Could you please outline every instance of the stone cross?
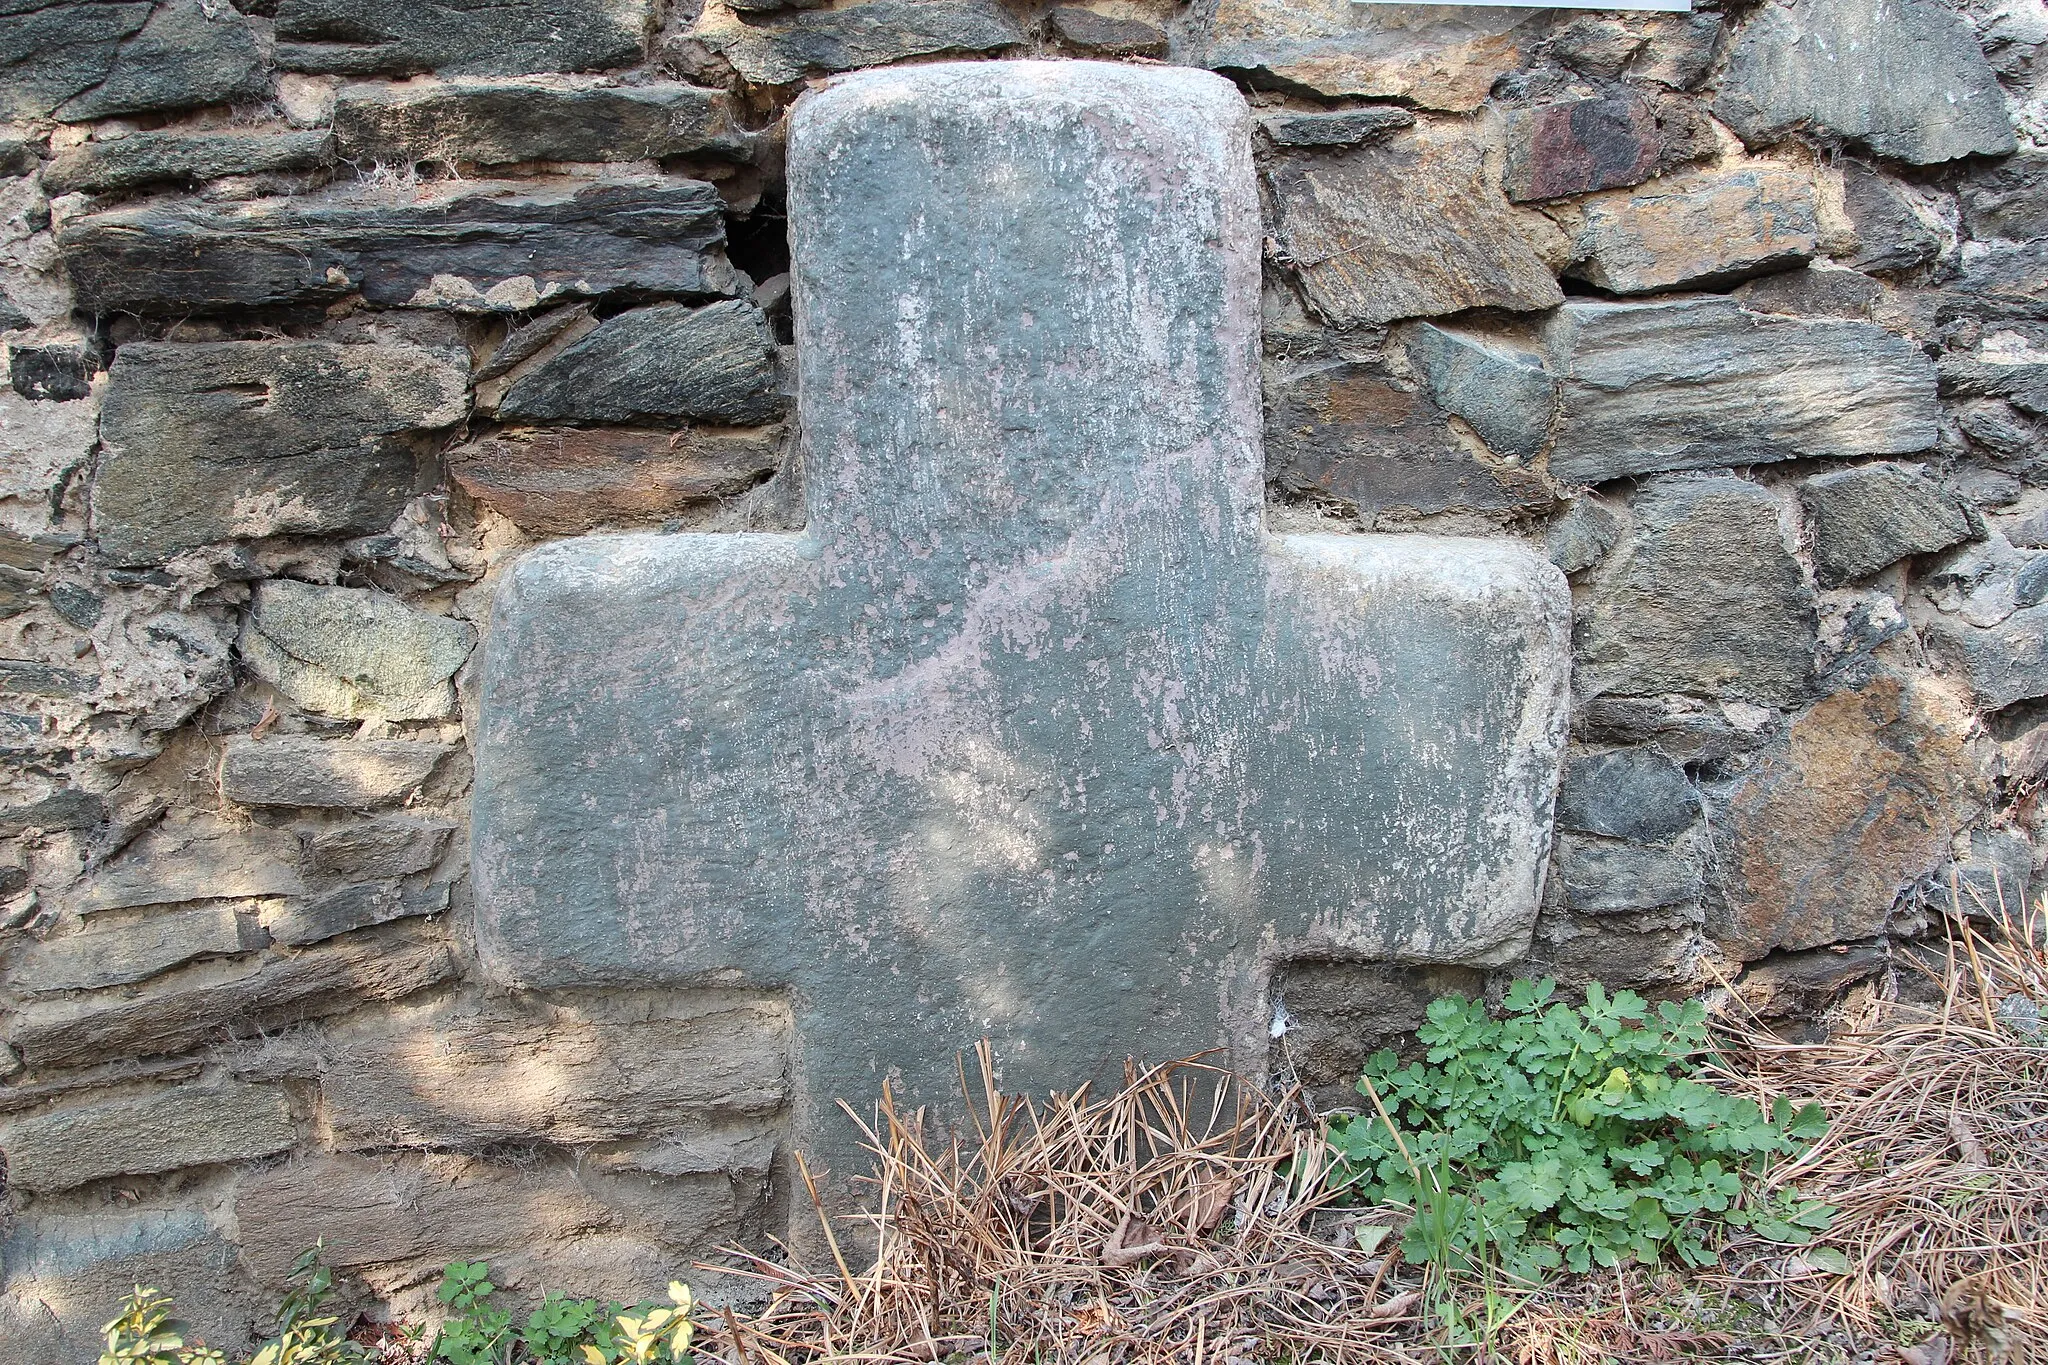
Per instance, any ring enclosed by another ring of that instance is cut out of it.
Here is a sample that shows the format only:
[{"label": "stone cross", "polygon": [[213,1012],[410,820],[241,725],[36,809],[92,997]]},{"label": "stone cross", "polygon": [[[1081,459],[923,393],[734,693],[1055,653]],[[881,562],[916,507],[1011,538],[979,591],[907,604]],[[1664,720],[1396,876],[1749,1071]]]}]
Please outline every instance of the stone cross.
[{"label": "stone cross", "polygon": [[1260,223],[1245,102],[1216,75],[1166,67],[1030,61],[932,65],[858,73],[802,97],[791,120],[789,191],[808,528],[800,534],[647,534],[560,541],[525,555],[500,590],[484,653],[473,838],[480,960],[496,979],[530,988],[735,985],[783,992],[794,1015],[795,1141],[841,1181],[866,1169],[834,1100],[868,1103],[886,1077],[913,1103],[948,1103],[957,1053],[990,1036],[1008,1089],[1041,1091],[1111,1074],[1127,1054],[1159,1060],[1221,1045],[1254,1074],[1264,1064],[1273,965],[1292,957],[1499,965],[1525,950],[1536,911],[1566,713],[1569,602],[1561,574],[1514,544],[1417,536],[1273,535],[1263,527],[1259,366]]}]

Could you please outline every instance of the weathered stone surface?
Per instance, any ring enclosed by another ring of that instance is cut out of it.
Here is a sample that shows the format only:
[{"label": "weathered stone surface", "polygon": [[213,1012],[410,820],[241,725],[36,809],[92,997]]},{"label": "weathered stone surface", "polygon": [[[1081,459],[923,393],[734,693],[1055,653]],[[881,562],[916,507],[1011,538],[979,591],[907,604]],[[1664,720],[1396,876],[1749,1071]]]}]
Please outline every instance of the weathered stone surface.
[{"label": "weathered stone surface", "polygon": [[[781,1109],[788,1099],[789,1013],[773,1003],[735,992],[699,991],[517,1007],[511,1002],[452,1000],[407,1007],[334,1030],[320,1088],[328,1141],[342,1151],[407,1146],[460,1150],[510,1143],[579,1147],[648,1135],[710,1113],[766,1115]],[[436,1040],[432,1052],[423,1056],[416,1044],[425,1036]]]},{"label": "weathered stone surface", "polygon": [[2048,314],[2048,234],[2025,242],[1966,242],[1956,256],[1956,274],[1945,286],[1947,294],[1939,313],[1943,321],[1962,316],[1989,319],[2036,319]]},{"label": "weathered stone surface", "polygon": [[288,1149],[297,1141],[284,1091],[275,1087],[229,1084],[180,1086],[137,1098],[64,1109],[0,1124],[0,1150],[6,1154],[9,1185],[43,1194],[115,1176],[152,1174],[186,1167],[254,1159]]},{"label": "weathered stone surface", "polygon": [[1332,323],[1349,326],[1447,314],[1477,307],[1534,310],[1551,307],[1563,299],[1555,280],[1517,230],[1505,201],[1483,176],[1481,148],[1459,129],[1415,129],[1346,154],[1280,157],[1267,169],[1278,212],[1277,235],[1313,306]]},{"label": "weathered stone surface", "polygon": [[467,657],[476,635],[468,622],[418,611],[388,594],[372,590],[314,586],[288,579],[271,579],[259,585],[238,646],[245,662],[261,677],[306,708],[351,719],[420,720],[444,716],[454,703],[451,677]]},{"label": "weathered stone surface", "polygon": [[931,55],[991,53],[1023,44],[1027,38],[1013,13],[995,0],[867,0],[838,9],[808,10],[764,18],[741,18],[716,0],[711,0],[692,36],[732,66],[740,75],[757,84],[787,84],[814,75],[849,71]]},{"label": "weathered stone surface", "polygon": [[580,535],[601,526],[655,523],[705,501],[741,494],[780,467],[786,435],[782,427],[690,428],[675,432],[615,428],[511,430],[448,452],[449,472],[470,496],[533,534],[549,536]]},{"label": "weathered stone surface", "polygon": [[1553,496],[1542,477],[1504,464],[1484,462],[1457,440],[1427,399],[1363,365],[1340,361],[1316,365],[1269,383],[1266,423],[1266,476],[1290,492],[1320,491],[1354,505],[1365,515],[1381,512],[1427,515],[1455,509],[1494,510],[1547,506]]},{"label": "weathered stone surface", "polygon": [[1202,7],[1207,44],[1198,59],[1209,68],[1245,76],[1251,84],[1324,96],[1399,99],[1430,109],[1469,112],[1481,106],[1496,79],[1521,64],[1532,16],[1509,9],[1437,11],[1426,18],[1352,6],[1348,0],[1208,0]]},{"label": "weathered stone surface", "polygon": [[1609,292],[1626,295],[1722,284],[1793,265],[1813,255],[1818,243],[1812,184],[1807,174],[1767,164],[1730,171],[1697,171],[1665,176],[1631,191],[1599,195],[1585,201],[1574,249],[1581,259],[1570,272]]},{"label": "weathered stone surface", "polygon": [[[47,149],[42,143],[22,138],[6,137],[0,139],[0,175],[11,176],[27,175],[37,170]],[[0,75],[0,88],[4,88],[5,75]],[[0,99],[4,99],[4,94],[0,94]]]},{"label": "weathered stone surface", "polygon": [[1564,836],[1558,840],[1553,872],[1559,879],[1562,904],[1569,910],[1590,914],[1610,914],[1649,910],[1697,901],[1704,890],[1701,875],[1686,860],[1666,850]]},{"label": "weathered stone surface", "polygon": [[456,827],[451,821],[397,815],[388,815],[314,832],[304,844],[304,867],[311,875],[379,880],[394,880],[428,870],[440,860]]},{"label": "weathered stone surface", "polygon": [[1956,618],[1943,617],[1922,633],[1931,655],[1966,681],[1980,710],[1994,711],[2024,700],[2048,696],[2048,605],[2035,605],[2015,610],[1993,625],[1980,628]]},{"label": "weathered stone surface", "polygon": [[1402,332],[1405,351],[1438,406],[1464,420],[1495,453],[1518,458],[1534,457],[1547,445],[1556,399],[1555,385],[1538,353],[1508,339],[1420,322]]},{"label": "weathered stone surface", "polygon": [[1674,983],[1693,983],[1699,947],[1698,906],[1685,904],[1595,916],[1554,910],[1540,919],[1528,966],[1572,989],[1598,980],[1609,987],[1639,987],[1668,992]]},{"label": "weathered stone surface", "polygon": [[221,772],[222,795],[243,805],[369,809],[402,802],[417,792],[452,749],[449,745],[400,740],[331,741],[302,737],[281,736],[260,740],[240,736],[229,741]]},{"label": "weathered stone surface", "polygon": [[1868,979],[1885,969],[1892,957],[1888,945],[1882,942],[1841,945],[1801,952],[1774,953],[1749,965],[1736,983],[1736,992],[1747,1009],[1762,1019],[1815,1018],[1849,985]]},{"label": "weathered stone surface", "polygon": [[1509,961],[1527,941],[1564,717],[1563,579],[1519,546],[1407,536],[1267,536],[1259,461],[1259,217],[1246,107],[1227,81],[1185,69],[1068,62],[927,65],[847,77],[804,97],[793,114],[789,166],[808,529],[799,535],[668,535],[554,542],[521,558],[497,598],[482,666],[472,862],[481,964],[493,978],[545,989],[737,982],[786,992],[799,1038],[796,1137],[840,1176],[861,1164],[829,1101],[872,1089],[877,1066],[897,1067],[906,1103],[947,1103],[960,1044],[991,1036],[1011,1088],[1037,1090],[1133,1052],[1162,1057],[1220,1041],[1260,1065],[1269,1039],[1266,975],[1284,956],[1479,963]]},{"label": "weathered stone surface", "polygon": [[1973,720],[1967,710],[1934,684],[1883,674],[1861,689],[1831,695],[1793,723],[1781,741],[1763,754],[1714,814],[1723,903],[1709,907],[1708,931],[1726,951],[1750,961],[1775,948],[1802,949],[1881,934],[1900,893],[1942,865],[1956,829],[1968,821],[1980,794],[1965,744]]},{"label": "weathered stone surface", "polygon": [[2034,859],[2032,845],[2024,834],[2010,828],[1971,831],[1968,856],[1954,861],[1929,890],[1929,897],[1935,905],[1945,908],[1956,907],[1969,914],[1987,916],[2009,916],[2017,921],[2033,902],[2030,893]]},{"label": "weathered stone surface", "polygon": [[112,67],[121,42],[141,29],[152,13],[150,3],[96,3],[92,0],[57,0],[43,5],[9,4],[6,24],[0,28],[0,120],[23,124],[48,116],[59,104],[103,81]]},{"label": "weathered stone surface", "polygon": [[1908,269],[1933,260],[1941,248],[1940,232],[1917,212],[1903,187],[1874,168],[1859,162],[1844,162],[1841,167],[1843,182],[1843,207],[1857,236],[1857,247],[1846,259],[1847,263],[1862,270],[1883,271]]},{"label": "weathered stone surface", "polygon": [[601,5],[582,0],[460,0],[424,6],[413,0],[276,0],[277,63],[288,70],[337,75],[406,75],[430,71],[454,74],[499,75],[593,70],[637,64],[653,15],[653,0],[611,0]]},{"label": "weathered stone surface", "polygon": [[0,693],[20,696],[70,699],[83,698],[94,691],[97,683],[95,675],[81,670],[69,669],[32,660],[0,659]]},{"label": "weathered stone surface", "polygon": [[1960,500],[1945,492],[1915,466],[1886,463],[1828,472],[1806,480],[1800,487],[1800,498],[1812,529],[1813,555],[1818,575],[1824,584],[1838,584],[1865,577],[1907,556],[1942,550],[1968,539],[1973,529]]},{"label": "weathered stone surface", "polygon": [[1932,164],[1970,155],[2008,153],[2016,146],[2001,91],[1966,21],[1933,0],[1802,0],[1799,4],[1766,3],[1737,32],[1714,112],[1752,146],[1764,145],[1797,130],[1844,140],[1886,157],[1915,164]]},{"label": "weathered stone surface", "polygon": [[525,422],[627,422],[690,419],[745,424],[771,419],[781,408],[775,338],[761,312],[748,302],[730,300],[699,307],[673,303],[632,310],[602,322],[596,329],[515,379],[497,406],[500,417]]},{"label": "weathered stone surface", "polygon": [[1566,765],[1558,797],[1556,818],[1559,828],[1628,840],[1640,844],[1663,844],[1689,828],[1701,817],[1701,798],[1677,763],[1656,749],[1634,748],[1573,757]]},{"label": "weathered stone surface", "polygon": [[40,945],[10,974],[13,987],[28,995],[80,989],[98,989],[140,981],[201,957],[234,954],[263,946],[253,924],[228,906],[209,905],[157,915],[125,925],[96,925]]},{"label": "weathered stone surface", "polygon": [[298,894],[303,889],[293,868],[297,857],[297,842],[287,832],[251,827],[225,830],[159,828],[137,840],[122,856],[82,885],[69,899],[69,908],[82,915],[189,901]]},{"label": "weathered stone surface", "polygon": [[1640,96],[1625,94],[1570,100],[1511,110],[1507,118],[1504,188],[1509,198],[1518,202],[1543,200],[1639,183],[1655,175],[1664,156],[1664,143],[1653,109]]},{"label": "weathered stone surface", "polygon": [[1353,146],[1397,129],[1412,126],[1416,120],[1413,113],[1397,106],[1386,105],[1327,112],[1285,112],[1262,115],[1258,121],[1259,127],[1272,142],[1279,146],[1300,148]]},{"label": "weathered stone surface", "polygon": [[45,347],[8,347],[9,383],[16,393],[35,401],[73,401],[91,396],[92,379],[100,367],[100,357],[89,348],[76,346],[49,346]]},{"label": "weathered stone surface", "polygon": [[449,906],[449,889],[446,883],[407,888],[388,883],[351,885],[290,907],[270,917],[267,928],[275,942],[288,947],[303,947],[366,928],[408,918],[443,913]]},{"label": "weathered stone surface", "polygon": [[1970,237],[1978,240],[1995,239],[2028,240],[2048,235],[2048,152],[2029,151],[1972,171],[1957,186],[1962,222]]},{"label": "weathered stone surface", "polygon": [[203,0],[164,0],[135,34],[123,41],[101,81],[57,107],[56,117],[73,122],[267,98],[269,91],[257,39],[247,18],[232,6],[206,4]]},{"label": "weathered stone surface", "polygon": [[350,346],[308,341],[132,344],[121,348],[112,367],[101,422],[102,450],[93,487],[94,527],[102,554],[116,564],[150,563],[210,542],[302,532],[371,532],[385,530],[412,492],[417,455],[408,434],[458,423],[467,412],[467,367],[462,357],[395,343]]},{"label": "weathered stone surface", "polygon": [[34,802],[0,807],[0,837],[15,837],[30,829],[52,830],[89,829],[106,819],[106,806],[100,797],[72,788],[64,788]]},{"label": "weathered stone surface", "polygon": [[1615,511],[1588,493],[1573,499],[1566,509],[1552,524],[1546,536],[1546,554],[1566,574],[1577,574],[1599,562],[1620,538],[1627,525]]},{"label": "weathered stone surface", "polygon": [[1909,454],[1932,447],[1939,433],[1933,367],[1913,342],[1876,326],[1839,320],[1800,320],[1749,312],[1726,300],[1706,299],[1654,304],[1568,303],[1545,332],[1553,371],[1561,382],[1561,419],[1548,468],[1559,481],[1591,483],[1651,471],[1750,464],[1790,458]]},{"label": "weathered stone surface", "polygon": [[164,182],[198,183],[224,177],[311,170],[328,160],[328,136],[316,131],[266,133],[210,132],[147,132],[84,143],[61,152],[44,169],[42,185],[49,194],[122,192]]},{"label": "weathered stone surface", "polygon": [[458,969],[449,949],[440,942],[400,937],[368,941],[347,941],[307,952],[191,967],[117,998],[95,997],[28,1003],[14,1012],[6,1027],[6,1039],[37,1069],[95,1064],[121,1058],[180,1054],[222,1038],[358,1009],[366,1002],[395,1000],[453,977]]},{"label": "weathered stone surface", "polygon": [[1084,54],[1109,58],[1147,57],[1162,58],[1167,55],[1168,41],[1166,33],[1156,26],[1141,20],[1118,18],[1071,5],[1058,5],[1049,10],[1046,17],[1052,31],[1061,43]]},{"label": "weathered stone surface", "polygon": [[1631,503],[1632,532],[1589,577],[1574,642],[1580,691],[1631,694],[1692,693],[1778,706],[1795,704],[1807,691],[1815,640],[1812,597],[1794,558],[1778,498],[1751,482],[1726,476],[1680,475],[1645,481]]},{"label": "weathered stone surface", "polygon": [[[1995,352],[1987,348],[1974,353],[1945,353],[1938,363],[1940,386],[1943,397],[2003,398],[2024,413],[2037,417],[2048,416],[2048,356],[2029,348],[2017,354]],[[1961,419],[1969,431],[1967,411]]]},{"label": "weathered stone surface", "polygon": [[705,155],[743,162],[754,153],[756,139],[736,122],[729,94],[681,83],[659,82],[634,86],[570,88],[532,81],[462,79],[433,83],[351,85],[338,92],[333,115],[336,151],[346,159],[398,163],[427,161],[488,166],[532,161],[605,162]]},{"label": "weathered stone surface", "polygon": [[554,300],[626,293],[712,296],[731,292],[733,276],[723,254],[723,204],[714,188],[702,182],[635,178],[571,186],[494,185],[452,181],[396,205],[357,188],[318,201],[261,201],[243,206],[148,206],[82,216],[66,223],[57,239],[81,307],[96,311],[175,315],[331,302],[355,293],[380,306],[434,306],[486,312],[524,311]]},{"label": "weathered stone surface", "polygon": [[1367,1059],[1383,1046],[1408,1054],[1415,1046],[1414,1033],[1425,1021],[1427,1005],[1438,996],[1456,993],[1479,999],[1485,992],[1484,974],[1460,967],[1418,967],[1334,961],[1293,961],[1277,967],[1273,987],[1277,1014],[1284,1010],[1286,1055],[1296,1075],[1328,1106],[1349,1107],[1359,1099],[1355,1086]]}]

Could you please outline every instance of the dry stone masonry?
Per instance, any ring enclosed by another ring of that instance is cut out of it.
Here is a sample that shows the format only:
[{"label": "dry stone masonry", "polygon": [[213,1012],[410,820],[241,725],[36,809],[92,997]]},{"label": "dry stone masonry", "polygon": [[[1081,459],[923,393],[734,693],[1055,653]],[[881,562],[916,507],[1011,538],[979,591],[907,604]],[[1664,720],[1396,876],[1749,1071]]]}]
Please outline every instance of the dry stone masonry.
[{"label": "dry stone masonry", "polygon": [[1076,1083],[1122,1055],[1229,1042],[1238,1061],[1335,1099],[1367,1053],[1406,1040],[1431,995],[1540,973],[1688,995],[1727,978],[1755,1011],[1808,1028],[1849,995],[1906,990],[1952,881],[1969,905],[2010,903],[2036,882],[2048,710],[2048,16],[2039,0],[1699,0],[1683,14],[1247,0],[15,0],[0,28],[0,1365],[92,1360],[108,1307],[137,1280],[175,1287],[208,1339],[236,1349],[294,1256],[320,1238],[360,1303],[418,1310],[446,1260],[488,1257],[507,1286],[633,1297],[724,1247],[789,1230],[793,1150],[852,1164],[829,1104],[897,1084],[943,1102],[953,1048],[990,1032],[1014,1087]]}]

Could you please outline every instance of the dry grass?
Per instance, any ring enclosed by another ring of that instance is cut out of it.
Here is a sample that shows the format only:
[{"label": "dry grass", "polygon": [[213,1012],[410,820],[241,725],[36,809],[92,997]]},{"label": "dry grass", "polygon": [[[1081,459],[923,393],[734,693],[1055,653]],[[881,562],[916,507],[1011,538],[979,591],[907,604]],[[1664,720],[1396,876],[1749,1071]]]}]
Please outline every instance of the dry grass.
[{"label": "dry grass", "polygon": [[983,1084],[970,1142],[931,1139],[920,1114],[900,1115],[886,1091],[868,1141],[879,1159],[866,1230],[875,1258],[856,1272],[835,1238],[830,1272],[811,1276],[755,1258],[752,1270],[773,1288],[768,1309],[744,1322],[730,1315],[702,1344],[736,1365],[795,1365],[824,1360],[931,1361],[955,1354],[1007,1361],[1093,1365],[1317,1358],[1334,1364],[1418,1360],[1404,1348],[1421,1295],[1398,1284],[1385,1224],[1336,1213],[1322,1175],[1328,1159],[1318,1132],[1294,1111],[1196,1059],[1128,1074],[1115,1094],[1054,1096],[1037,1109],[995,1091],[986,1044],[979,1054]]}]

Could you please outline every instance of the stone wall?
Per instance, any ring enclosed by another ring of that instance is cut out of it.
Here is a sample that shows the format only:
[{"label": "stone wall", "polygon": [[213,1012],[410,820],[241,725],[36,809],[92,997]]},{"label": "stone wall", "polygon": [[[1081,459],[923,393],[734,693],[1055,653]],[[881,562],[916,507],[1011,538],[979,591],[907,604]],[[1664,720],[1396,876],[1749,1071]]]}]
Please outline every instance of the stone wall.
[{"label": "stone wall", "polygon": [[782,207],[782,114],[807,83],[841,70],[939,56],[1072,56],[1206,65],[1238,80],[1255,106],[1267,224],[1265,339],[1269,519],[1277,528],[1442,532],[1516,538],[1546,549],[1574,588],[1575,710],[1543,915],[1527,958],[1506,971],[1300,961],[1276,979],[1288,1067],[1332,1096],[1367,1051],[1412,1029],[1429,994],[1537,971],[1680,993],[1731,979],[1767,1015],[1809,1020],[1847,989],[1888,989],[1894,957],[1928,932],[1930,897],[2019,897],[2033,875],[2048,691],[2048,13],[2038,0],[1796,0],[1671,15],[1353,7],[1344,0],[1209,0],[1027,9],[984,0],[878,0],[784,7],[771,0],[540,0],[430,8],[402,0],[44,0],[0,17],[0,314],[12,388],[0,394],[0,1148],[7,1160],[0,1363],[93,1358],[92,1331],[136,1279],[176,1286],[211,1340],[236,1345],[294,1255],[321,1236],[358,1293],[417,1306],[444,1260],[488,1256],[511,1285],[632,1296],[720,1245],[781,1231],[786,1213],[791,1025],[785,1001],[733,988],[516,993],[493,988],[475,962],[466,861],[473,649],[502,571],[529,545],[601,529],[787,529],[801,519]]}]

